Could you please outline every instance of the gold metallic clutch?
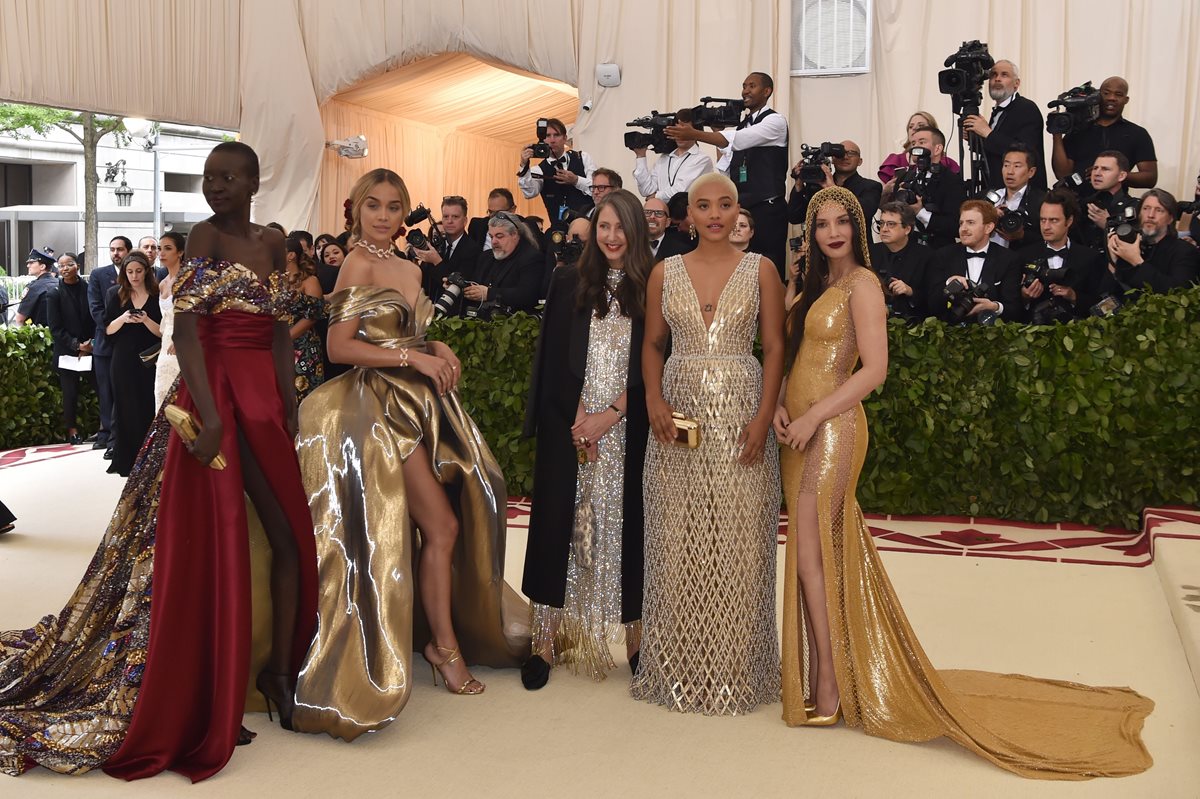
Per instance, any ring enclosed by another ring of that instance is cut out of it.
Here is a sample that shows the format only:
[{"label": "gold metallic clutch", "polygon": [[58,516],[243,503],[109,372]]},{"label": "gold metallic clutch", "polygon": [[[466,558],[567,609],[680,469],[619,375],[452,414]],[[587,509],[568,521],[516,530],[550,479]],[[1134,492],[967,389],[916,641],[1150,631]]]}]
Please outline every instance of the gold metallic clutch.
[{"label": "gold metallic clutch", "polygon": [[693,449],[700,446],[701,437],[699,421],[686,417],[682,414],[673,412],[672,419],[676,429],[675,443],[683,445]]},{"label": "gold metallic clutch", "polygon": [[[174,404],[167,404],[164,409],[164,414],[168,422],[186,444],[192,444],[198,436],[201,428],[194,416],[188,411]],[[221,470],[225,469],[227,464],[223,455],[219,451],[209,464],[212,469]]]}]

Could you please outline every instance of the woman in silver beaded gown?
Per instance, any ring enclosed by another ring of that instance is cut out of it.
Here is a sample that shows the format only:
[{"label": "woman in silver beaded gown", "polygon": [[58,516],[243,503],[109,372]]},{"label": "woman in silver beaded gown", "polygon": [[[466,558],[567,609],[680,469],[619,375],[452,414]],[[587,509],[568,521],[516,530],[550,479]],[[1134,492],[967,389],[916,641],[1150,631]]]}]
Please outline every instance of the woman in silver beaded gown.
[{"label": "woman in silver beaded gown", "polygon": [[609,646],[624,637],[631,667],[636,667],[641,614],[643,525],[642,472],[648,428],[640,366],[647,275],[652,264],[647,225],[638,198],[623,189],[605,198],[593,213],[590,235],[578,266],[558,268],[551,283],[535,363],[525,432],[538,438],[532,510],[522,590],[533,600],[533,645],[521,677],[530,691],[546,685],[552,664],[565,663],[599,681],[615,666]]},{"label": "woman in silver beaded gown", "polygon": [[[739,252],[727,241],[739,210],[736,187],[725,175],[713,174],[700,177],[689,189],[689,218],[701,238],[695,251],[657,264],[648,282],[643,371],[653,440],[649,441],[645,469],[645,597],[641,665],[630,690],[633,696],[679,711],[716,715],[744,713],[780,697],[780,667],[775,605],[775,565],[780,499],[778,455],[771,423],[782,376],[783,334],[783,289],[773,263],[757,254]],[[672,411],[699,422],[700,444],[694,449],[676,443]],[[752,352],[756,330],[761,332],[764,359],[761,367]]]}]

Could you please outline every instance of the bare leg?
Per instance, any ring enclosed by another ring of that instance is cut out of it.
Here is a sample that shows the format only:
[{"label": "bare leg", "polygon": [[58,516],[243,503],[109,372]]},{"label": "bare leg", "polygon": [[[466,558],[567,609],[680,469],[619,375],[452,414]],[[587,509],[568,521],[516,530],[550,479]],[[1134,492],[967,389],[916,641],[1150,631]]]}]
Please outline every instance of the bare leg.
[{"label": "bare leg", "polygon": [[260,518],[272,550],[270,589],[272,605],[272,644],[266,670],[278,675],[288,675],[291,679],[291,657],[299,597],[299,574],[298,549],[288,520],[248,445],[239,434],[239,445],[245,489]]},{"label": "bare leg", "polygon": [[[807,613],[810,645],[814,647],[816,664],[812,693],[817,715],[832,715],[838,703],[838,689],[834,669],[826,600],[816,495],[811,493],[800,493],[797,503],[797,518],[793,528],[797,536],[797,569]],[[814,653],[810,652],[810,663]]]},{"label": "bare leg", "polygon": [[[426,658],[435,665],[445,662],[459,646],[453,627],[451,608],[451,564],[459,529],[458,521],[448,501],[445,490],[432,473],[426,448],[420,444],[402,466],[410,515],[422,535],[419,565],[421,599],[434,638],[426,649]],[[459,659],[452,663],[445,663],[442,672],[450,687],[455,690],[473,680],[464,661]]]}]

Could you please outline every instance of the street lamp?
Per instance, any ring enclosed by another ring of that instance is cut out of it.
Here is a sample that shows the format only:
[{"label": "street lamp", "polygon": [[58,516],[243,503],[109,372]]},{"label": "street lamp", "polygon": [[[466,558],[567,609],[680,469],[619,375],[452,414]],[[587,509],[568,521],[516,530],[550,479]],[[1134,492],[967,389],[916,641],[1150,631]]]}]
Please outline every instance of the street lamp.
[{"label": "street lamp", "polygon": [[162,224],[160,155],[157,148],[159,136],[158,128],[152,121],[142,118],[131,118],[127,117],[124,121],[125,128],[133,137],[145,139],[144,149],[153,154],[153,236],[160,236],[163,228]]}]

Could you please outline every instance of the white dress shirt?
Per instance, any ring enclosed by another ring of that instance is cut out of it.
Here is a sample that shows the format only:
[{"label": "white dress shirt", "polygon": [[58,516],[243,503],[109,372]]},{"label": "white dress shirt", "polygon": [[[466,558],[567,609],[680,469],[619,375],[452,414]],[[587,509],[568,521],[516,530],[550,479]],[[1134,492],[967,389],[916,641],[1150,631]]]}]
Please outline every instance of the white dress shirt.
[{"label": "white dress shirt", "polygon": [[[980,283],[988,249],[988,244],[979,250],[973,250],[968,246],[964,245],[966,258],[966,276],[971,282]],[[996,314],[1003,314],[1004,306],[1002,302],[996,301],[998,308]],[[974,254],[981,254],[986,256],[982,258],[976,257],[970,257]],[[947,280],[947,283],[955,278],[952,277]]]},{"label": "white dress shirt", "polygon": [[999,122],[1003,115],[1004,110],[1010,105],[1016,96],[1016,91],[1005,100],[994,107],[990,118],[989,126],[995,128]]},{"label": "white dress shirt", "polygon": [[[534,165],[531,161],[527,170],[518,177],[518,184],[524,197],[529,200],[539,195],[541,189],[542,180],[534,177],[535,171]],[[581,157],[585,172],[572,187],[590,197],[591,177],[596,168],[596,164],[589,154],[583,151],[577,151]],[[564,150],[563,154],[557,159],[545,159],[551,161],[560,161],[565,170],[570,150]],[[541,175],[540,168],[535,174]]]},{"label": "white dress shirt", "polygon": [[[1006,188],[1005,197],[996,203],[995,206],[998,210],[1003,209],[1010,211],[1016,211],[1020,207],[1029,184],[1026,184],[1013,195],[1009,196]],[[1010,247],[1011,243],[1003,238],[998,232],[994,232],[990,239],[991,242],[1006,248]]]},{"label": "white dress shirt", "polygon": [[722,135],[727,139],[731,150],[744,150],[761,146],[787,146],[788,132],[787,120],[781,113],[765,114],[771,110],[769,105],[765,105],[754,113],[749,124],[740,129],[723,131]]},{"label": "white dress shirt", "polygon": [[699,143],[693,142],[692,146],[683,155],[676,150],[658,157],[652,171],[648,168],[647,157],[641,156],[636,158],[633,174],[640,194],[644,197],[656,196],[665,203],[677,193],[687,191],[693,181],[702,175],[713,171],[714,167],[711,157],[701,151]]}]

